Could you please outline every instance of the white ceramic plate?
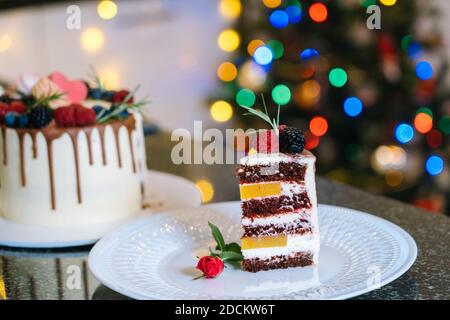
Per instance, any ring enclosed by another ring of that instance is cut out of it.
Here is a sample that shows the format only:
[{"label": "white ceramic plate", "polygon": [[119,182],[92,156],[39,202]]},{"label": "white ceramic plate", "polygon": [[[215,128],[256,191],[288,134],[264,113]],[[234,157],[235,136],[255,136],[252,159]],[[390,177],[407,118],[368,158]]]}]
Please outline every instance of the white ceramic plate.
[{"label": "white ceramic plate", "polygon": [[226,241],[239,241],[241,232],[240,221],[240,202],[227,202],[209,205],[199,208],[178,210],[161,213],[141,219],[121,228],[106,236],[95,245],[89,256],[89,266],[96,278],[111,289],[130,297],[138,299],[341,299],[353,297],[373,290],[394,280],[408,270],[416,259],[417,247],[411,236],[399,227],[385,220],[372,215],[350,209],[326,205],[319,205],[319,217],[321,241],[321,248],[318,267],[297,268],[249,273],[228,266],[218,278],[212,279],[191,280],[200,273],[195,268],[197,261],[196,257],[208,254],[207,248],[214,245],[206,222],[210,221],[220,227]]},{"label": "white ceramic plate", "polygon": [[[128,219],[105,224],[91,226],[58,228],[52,227],[43,227],[20,224],[5,220],[0,217],[0,246],[35,248],[57,248],[87,245],[92,244],[109,232],[121,225],[128,223],[137,216]],[[201,198],[198,190],[193,183],[183,178],[169,174],[156,171],[149,170],[148,173],[145,186],[146,193],[145,202],[148,208],[140,212],[137,217],[160,211],[179,208],[198,207],[201,203]],[[176,194],[175,198],[172,194]]]}]

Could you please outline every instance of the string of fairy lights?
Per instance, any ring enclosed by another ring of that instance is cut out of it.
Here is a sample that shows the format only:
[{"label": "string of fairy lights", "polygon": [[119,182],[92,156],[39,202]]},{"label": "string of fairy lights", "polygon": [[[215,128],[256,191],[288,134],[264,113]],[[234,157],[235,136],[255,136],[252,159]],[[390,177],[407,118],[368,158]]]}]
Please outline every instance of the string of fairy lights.
[{"label": "string of fairy lights", "polygon": [[[262,90],[267,83],[268,73],[273,63],[284,56],[284,44],[276,39],[265,41],[259,38],[253,39],[247,43],[242,43],[239,31],[232,29],[226,29],[219,34],[218,41],[219,48],[226,52],[232,53],[241,46],[246,46],[248,56],[243,63],[236,64],[232,61],[225,61],[217,68],[217,77],[224,82],[236,82],[239,88],[234,99],[237,105],[253,107],[256,101],[255,92]],[[397,144],[379,146],[372,154],[372,166],[375,171],[386,175],[387,185],[394,186],[401,184],[401,170],[405,168],[407,155],[402,145],[412,143],[416,135],[423,135],[430,148],[438,148],[443,144],[444,135],[450,134],[450,117],[446,114],[437,119],[429,108],[422,107],[417,109],[412,121],[402,121],[397,123],[392,133],[392,137]],[[299,59],[307,64],[317,62],[315,66],[303,69],[303,76],[306,80],[294,87],[283,84],[275,84],[271,90],[272,101],[282,106],[292,101],[300,107],[307,109],[312,107],[319,101],[322,89],[320,83],[312,78],[315,72],[327,71],[329,84],[336,88],[343,88],[349,80],[348,72],[339,66],[332,67],[327,70],[321,70],[322,58],[315,48],[304,48],[299,54]],[[261,0],[263,5],[269,9],[268,21],[274,29],[283,29],[289,25],[298,23],[305,19],[310,19],[318,24],[327,21],[329,10],[325,3],[315,2],[302,6],[299,1]],[[415,65],[415,72],[423,87],[427,86],[429,80],[433,78],[433,68],[429,62],[421,60],[424,50],[420,44],[414,41],[412,35],[406,35],[402,40],[401,46]],[[305,133],[308,149],[315,149],[320,143],[321,138],[327,134],[330,123],[324,115],[314,114],[309,121],[309,130]],[[342,102],[343,114],[350,119],[364,115],[365,106],[364,100],[356,94],[346,97]],[[218,122],[226,122],[232,118],[234,105],[221,99],[211,105],[211,117]],[[430,176],[440,175],[445,170],[445,161],[443,156],[437,153],[431,153],[426,158],[423,167]],[[236,19],[241,15],[242,3],[238,0],[220,0],[219,11],[226,19]],[[380,3],[387,7],[396,5],[397,0],[360,0],[364,6]],[[386,64],[393,63],[386,58]]]}]

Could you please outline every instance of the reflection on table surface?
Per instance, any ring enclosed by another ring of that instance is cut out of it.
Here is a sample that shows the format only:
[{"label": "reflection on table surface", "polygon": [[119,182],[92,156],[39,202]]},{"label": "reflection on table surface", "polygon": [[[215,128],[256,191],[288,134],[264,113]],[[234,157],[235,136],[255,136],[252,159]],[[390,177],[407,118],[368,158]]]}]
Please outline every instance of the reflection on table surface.
[{"label": "reflection on table surface", "polygon": [[[396,201],[371,195],[356,189],[317,177],[317,185],[319,202],[347,207],[369,212],[398,224],[413,236],[419,246],[419,257],[410,271],[395,281],[377,290],[357,298],[360,299],[409,299],[426,298],[430,299],[449,298],[450,275],[448,270],[449,260],[447,244],[450,227],[450,218],[431,214]],[[0,248],[0,297],[11,299],[128,299],[100,284],[88,270],[87,258],[91,246],[53,250],[35,250]],[[169,134],[160,132],[146,138],[149,168],[179,175],[195,182],[203,180],[209,182],[213,190],[211,201],[215,202],[220,201],[238,200],[239,196],[234,173],[234,165],[174,165],[170,159],[170,153],[172,145]]]}]

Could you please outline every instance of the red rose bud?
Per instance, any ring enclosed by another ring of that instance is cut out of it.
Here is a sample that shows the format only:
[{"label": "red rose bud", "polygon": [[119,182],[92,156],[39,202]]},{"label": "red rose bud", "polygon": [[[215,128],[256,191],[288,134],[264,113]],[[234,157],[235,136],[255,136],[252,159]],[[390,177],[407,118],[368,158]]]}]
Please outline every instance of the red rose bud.
[{"label": "red rose bud", "polygon": [[224,265],[223,261],[218,257],[206,256],[205,256],[199,259],[196,269],[200,270],[203,274],[204,277],[209,278],[213,278],[217,276],[223,271]]},{"label": "red rose bud", "polygon": [[76,107],[75,105],[71,105],[69,106],[57,108],[54,112],[54,118],[57,124],[61,126],[67,127],[76,126],[75,111]]},{"label": "red rose bud", "polygon": [[90,108],[86,108],[80,105],[77,105],[75,109],[75,118],[77,126],[87,126],[95,124],[96,120],[96,114],[94,110]]},{"label": "red rose bud", "polygon": [[[113,95],[112,102],[117,104],[118,103],[122,103],[129,94],[130,92],[127,90],[120,90]],[[129,103],[133,103],[133,97],[132,97],[126,102]]]},{"label": "red rose bud", "polygon": [[23,114],[27,112],[27,108],[26,104],[19,100],[14,100],[16,101],[12,101],[9,106],[9,111],[11,112],[15,112],[21,114]]}]

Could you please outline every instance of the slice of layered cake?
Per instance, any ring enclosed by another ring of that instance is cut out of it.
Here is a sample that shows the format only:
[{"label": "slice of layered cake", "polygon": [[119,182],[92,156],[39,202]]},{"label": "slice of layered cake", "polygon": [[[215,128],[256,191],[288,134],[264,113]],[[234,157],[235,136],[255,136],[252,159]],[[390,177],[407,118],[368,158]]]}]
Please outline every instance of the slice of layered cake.
[{"label": "slice of layered cake", "polygon": [[242,204],[242,225],[244,233],[242,239],[243,269],[252,272],[273,269],[313,265],[318,262],[319,242],[315,180],[315,156],[307,150],[303,150],[304,144],[303,132],[295,128],[285,128],[279,131],[279,153],[257,152],[242,159],[237,169],[237,176],[239,181]]}]

